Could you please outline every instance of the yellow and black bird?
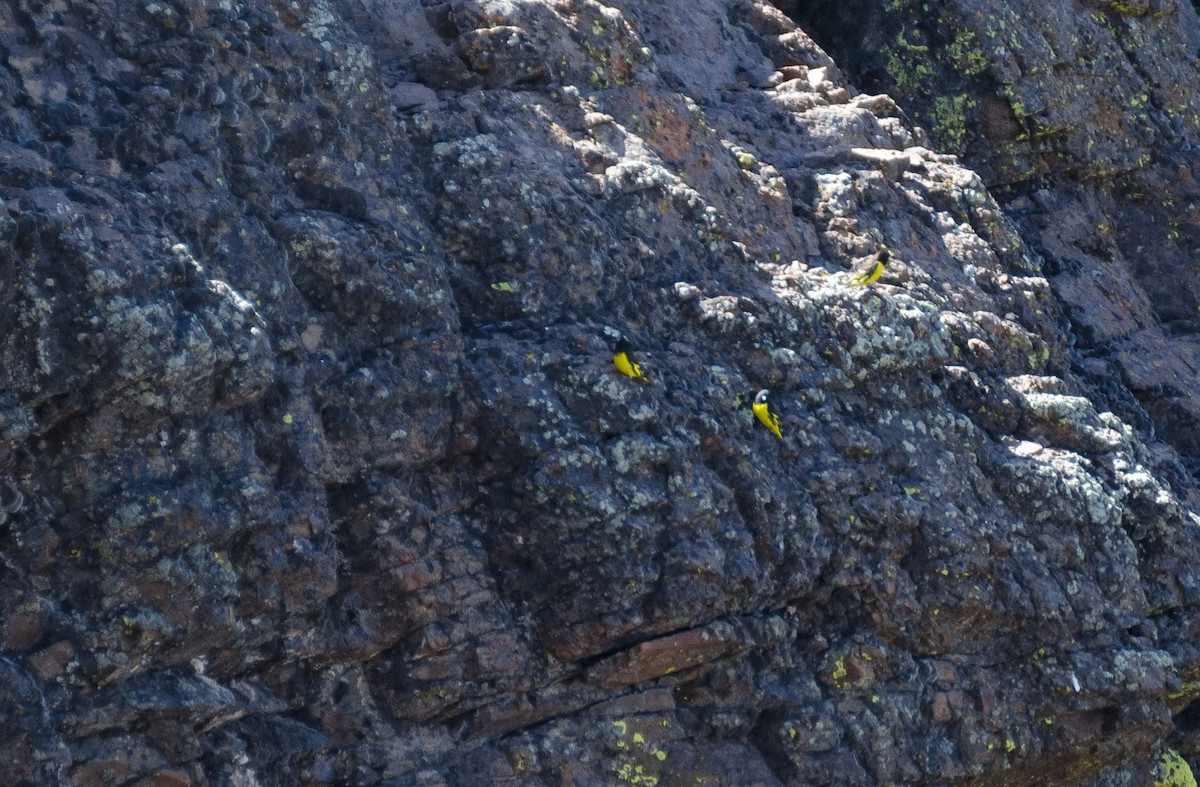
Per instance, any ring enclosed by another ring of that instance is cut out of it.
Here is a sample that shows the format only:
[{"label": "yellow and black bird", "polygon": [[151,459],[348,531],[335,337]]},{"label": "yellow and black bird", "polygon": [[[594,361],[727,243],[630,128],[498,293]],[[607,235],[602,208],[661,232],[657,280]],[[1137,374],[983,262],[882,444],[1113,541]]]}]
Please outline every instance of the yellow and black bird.
[{"label": "yellow and black bird", "polygon": [[770,411],[768,402],[769,392],[767,389],[762,389],[757,394],[752,405],[752,409],[758,420],[778,437],[782,440],[783,438],[780,427],[780,421],[777,415]]},{"label": "yellow and black bird", "polygon": [[613,360],[617,369],[624,374],[647,383],[648,379],[642,371],[640,365],[633,355],[631,345],[623,338],[616,342]]},{"label": "yellow and black bird", "polygon": [[890,259],[890,252],[885,248],[868,258],[854,269],[850,284],[856,286],[866,286],[878,280],[884,271]]}]

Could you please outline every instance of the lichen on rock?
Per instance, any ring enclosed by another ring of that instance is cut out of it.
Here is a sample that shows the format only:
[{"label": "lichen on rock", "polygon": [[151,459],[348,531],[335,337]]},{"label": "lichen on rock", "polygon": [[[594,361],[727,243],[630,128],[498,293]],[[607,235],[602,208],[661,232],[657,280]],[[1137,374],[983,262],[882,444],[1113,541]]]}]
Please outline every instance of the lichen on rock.
[{"label": "lichen on rock", "polygon": [[[820,25],[805,3],[703,0],[680,10],[655,2],[456,0],[416,3],[18,3],[0,16],[0,524],[0,691],[9,724],[0,740],[3,783],[360,784],[985,784],[1187,783],[1200,669],[1193,633],[1200,580],[1191,272],[1143,261],[1139,242],[1178,262],[1191,237],[1190,101],[1197,82],[1171,65],[1200,34],[1165,3],[1107,3],[1076,11],[1017,2],[824,6]],[[852,266],[886,247],[892,256],[878,281],[851,287]],[[617,340],[628,341],[648,379],[623,376],[612,363]],[[748,405],[767,388],[782,438],[765,430]],[[851,28],[862,48],[827,52],[810,35],[842,43]]]}]

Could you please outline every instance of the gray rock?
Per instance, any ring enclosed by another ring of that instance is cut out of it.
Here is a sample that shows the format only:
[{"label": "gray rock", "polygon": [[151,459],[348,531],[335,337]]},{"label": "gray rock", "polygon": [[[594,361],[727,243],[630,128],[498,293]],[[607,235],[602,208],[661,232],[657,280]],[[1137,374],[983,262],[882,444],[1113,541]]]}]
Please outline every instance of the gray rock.
[{"label": "gray rock", "polygon": [[[829,11],[806,33],[812,17],[797,4],[710,0],[688,6],[489,1],[301,3],[20,4],[0,15],[0,422],[0,694],[4,783],[189,784],[1144,784],[1168,745],[1194,757],[1200,537],[1191,242],[1195,20],[1159,2],[1074,6],[1002,2]],[[886,244],[893,259],[877,284],[850,287],[848,268]],[[617,338],[630,341],[648,381],[622,376],[611,361]],[[781,441],[748,411],[763,387],[781,420]]]}]

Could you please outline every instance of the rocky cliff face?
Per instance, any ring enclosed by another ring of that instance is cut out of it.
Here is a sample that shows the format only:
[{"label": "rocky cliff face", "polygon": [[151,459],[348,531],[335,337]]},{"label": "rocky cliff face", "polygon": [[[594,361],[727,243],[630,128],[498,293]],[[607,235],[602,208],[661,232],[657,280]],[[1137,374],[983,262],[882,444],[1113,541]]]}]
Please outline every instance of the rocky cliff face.
[{"label": "rocky cliff face", "polygon": [[[1196,18],[1174,3],[865,5],[822,14],[802,4],[464,0],[255,3],[17,1],[0,8],[0,709],[0,782],[18,784],[1039,784],[1144,784],[1165,746],[1198,754],[1200,551],[1196,361]],[[850,265],[886,244],[894,259],[876,285],[849,287]],[[632,342],[649,382],[619,375],[611,361],[618,335]],[[784,439],[757,425],[745,404],[768,387]]]},{"label": "rocky cliff face", "polygon": [[[965,0],[919,11],[914,3],[842,4],[835,10],[799,1],[780,5],[825,43],[864,88],[888,92],[902,102],[929,131],[939,149],[960,153],[983,176],[1029,244],[1044,257],[1043,269],[1070,321],[1078,366],[1128,422],[1153,426],[1179,452],[1194,476],[1200,468],[1200,403],[1196,391],[1200,298],[1195,260],[1200,244],[1200,188],[1194,182],[1200,109],[1200,28],[1188,4],[1155,0],[1129,3],[1093,2],[1056,6]],[[1121,404],[1131,393],[1138,401]]]}]

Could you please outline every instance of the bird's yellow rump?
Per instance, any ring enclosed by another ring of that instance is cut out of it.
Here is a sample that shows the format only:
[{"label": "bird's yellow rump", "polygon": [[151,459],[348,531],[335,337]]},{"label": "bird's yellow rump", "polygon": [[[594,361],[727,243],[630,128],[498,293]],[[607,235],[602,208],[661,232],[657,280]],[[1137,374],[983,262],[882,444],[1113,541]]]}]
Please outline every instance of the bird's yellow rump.
[{"label": "bird's yellow rump", "polygon": [[780,421],[777,415],[770,411],[768,401],[769,393],[767,389],[763,389],[758,392],[752,405],[752,409],[758,420],[778,437],[783,439],[780,427]]},{"label": "bird's yellow rump", "polygon": [[850,283],[856,286],[864,286],[872,283],[879,279],[889,262],[890,254],[887,249],[882,249],[873,256],[866,260],[854,270]]},{"label": "bird's yellow rump", "polygon": [[616,344],[614,351],[614,364],[619,371],[626,375],[648,383],[648,379],[641,369],[633,354],[630,346],[626,340],[621,339]]}]

